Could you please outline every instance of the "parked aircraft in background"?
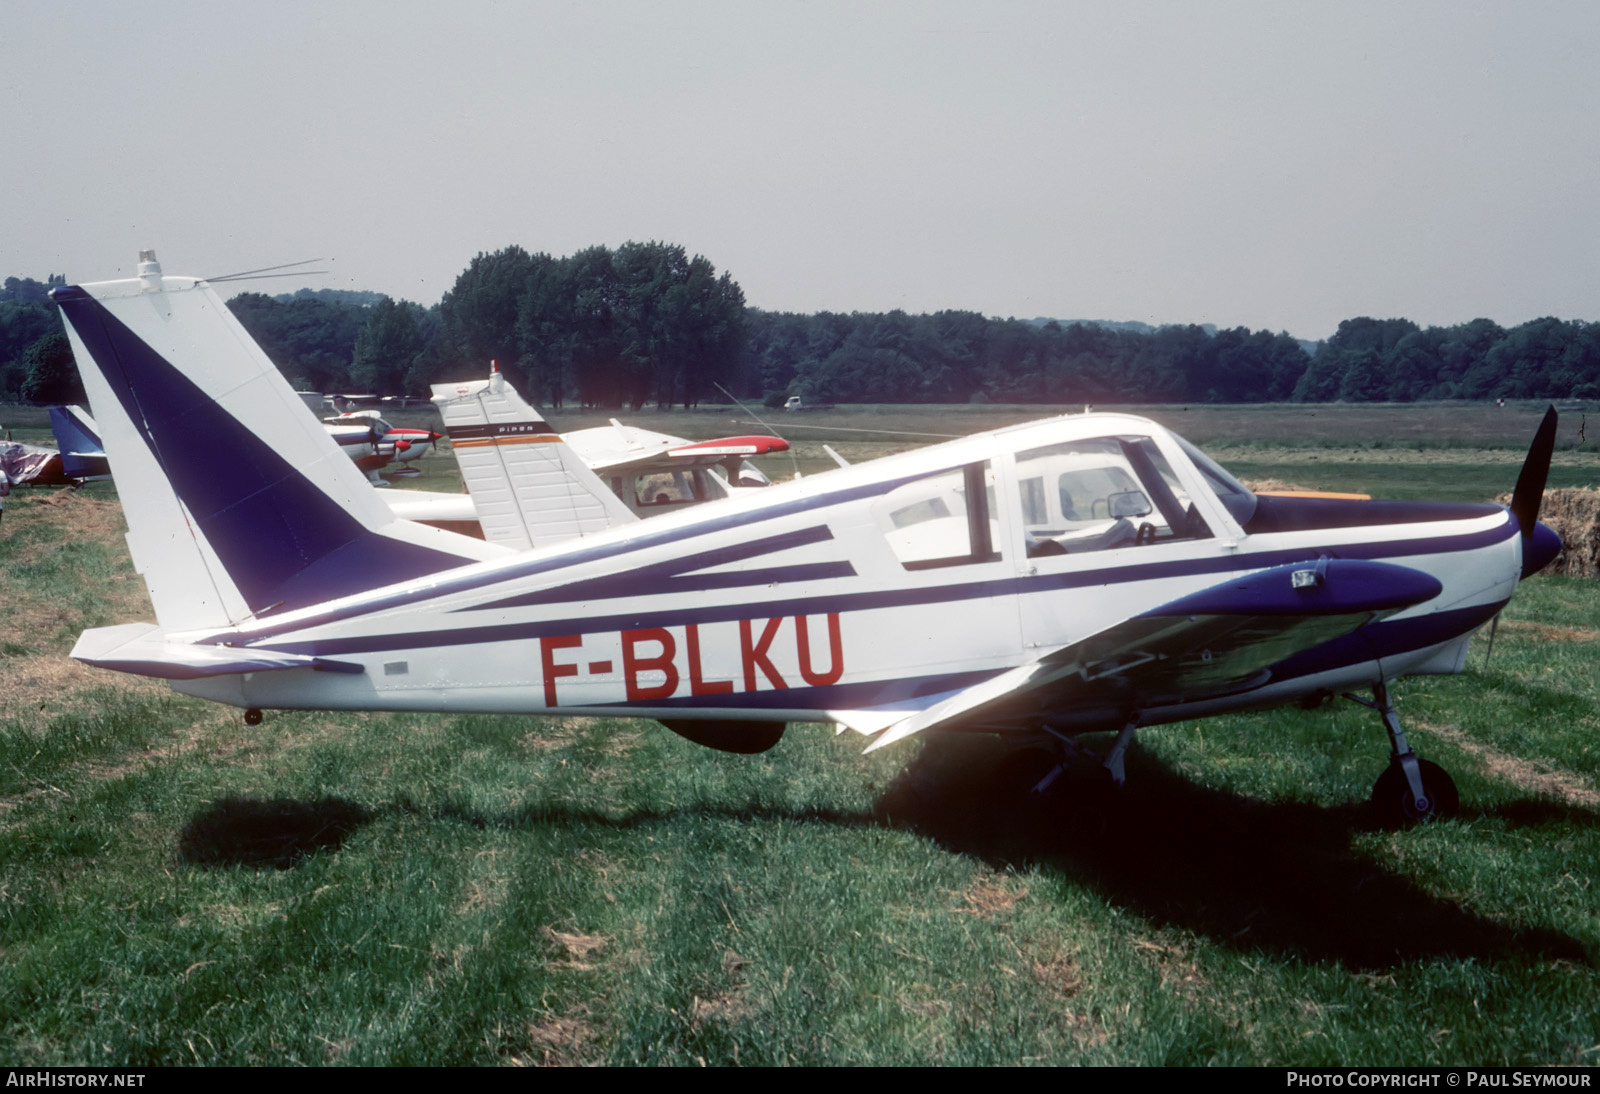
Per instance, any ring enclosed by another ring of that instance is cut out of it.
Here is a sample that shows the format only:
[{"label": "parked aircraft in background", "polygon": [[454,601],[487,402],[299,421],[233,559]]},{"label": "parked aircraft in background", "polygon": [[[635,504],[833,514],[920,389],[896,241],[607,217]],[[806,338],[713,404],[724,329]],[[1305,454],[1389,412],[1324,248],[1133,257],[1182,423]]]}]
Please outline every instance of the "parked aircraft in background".
[{"label": "parked aircraft in background", "polygon": [[789,442],[774,436],[744,435],[697,442],[624,424],[612,418],[610,425],[574,431],[562,436],[585,463],[604,479],[627,507],[643,516],[731,496],[741,491],[769,486],[772,481],[751,462],[751,458],[789,451]]},{"label": "parked aircraft in background", "polygon": [[109,467],[94,421],[83,408],[73,405],[48,408],[53,433],[60,451],[63,471],[66,477],[78,482],[102,480],[110,477]]},{"label": "parked aircraft in background", "polygon": [[[625,425],[613,418],[609,425],[560,434],[563,441],[584,465],[602,479],[630,511],[643,517],[732,496],[745,490],[770,486],[771,480],[749,459],[790,450],[787,441],[774,436],[746,435],[695,442],[688,439]],[[455,450],[461,449],[448,409],[459,393],[492,391],[499,416],[511,415],[542,437],[554,434],[554,429],[504,378],[492,361],[489,381],[434,386],[434,403],[441,408]]]},{"label": "parked aircraft in background", "polygon": [[[1391,762],[1372,790],[1374,804],[1397,821],[1450,811],[1457,793],[1447,773],[1411,752],[1388,690],[1396,676],[1460,671],[1470,638],[1560,546],[1537,516],[1555,435],[1553,410],[1540,428],[1507,511],[1503,506],[1256,496],[1192,445],[1154,422],[1122,414],[1077,415],[998,430],[805,478],[639,524],[623,518],[569,458],[566,444],[515,413],[488,379],[457,392],[458,426],[479,429],[475,449],[502,493],[495,503],[533,537],[557,493],[576,534],[552,546],[517,550],[395,520],[326,435],[310,427],[288,387],[204,281],[163,276],[152,261],[133,279],[54,289],[118,475],[134,560],[149,585],[157,622],[86,630],[72,653],[87,664],[169,680],[176,690],[247,708],[395,710],[649,717],[708,747],[748,753],[774,746],[790,721],[832,722],[873,737],[872,749],[925,732],[987,732],[1070,759],[1081,733],[1118,734],[1100,768],[1120,782],[1123,756],[1137,728],[1369,688],[1392,745]],[[229,454],[244,454],[228,476],[210,473]],[[1034,789],[1060,786],[1054,769]]]},{"label": "parked aircraft in background", "polygon": [[322,419],[331,432],[348,451],[362,470],[373,472],[397,462],[402,467],[395,473],[418,474],[417,470],[410,465],[431,450],[434,443],[444,435],[432,430],[408,427],[395,427],[382,418],[377,410],[357,410]]},{"label": "parked aircraft in background", "polygon": [[[575,536],[768,484],[766,477],[743,457],[788,449],[785,441],[770,437],[735,438],[697,443],[619,424],[559,435],[492,365],[489,379],[433,386],[433,400],[442,415],[468,494],[454,494],[406,490],[384,495],[396,516],[521,549],[549,546]],[[741,485],[731,487],[723,476],[732,474]],[[644,489],[653,491],[648,502],[639,502]]]},{"label": "parked aircraft in background", "polygon": [[48,407],[53,432],[57,445],[55,449],[6,440],[0,442],[0,474],[4,474],[7,485],[70,486],[109,477],[106,461],[92,420],[80,407]]}]

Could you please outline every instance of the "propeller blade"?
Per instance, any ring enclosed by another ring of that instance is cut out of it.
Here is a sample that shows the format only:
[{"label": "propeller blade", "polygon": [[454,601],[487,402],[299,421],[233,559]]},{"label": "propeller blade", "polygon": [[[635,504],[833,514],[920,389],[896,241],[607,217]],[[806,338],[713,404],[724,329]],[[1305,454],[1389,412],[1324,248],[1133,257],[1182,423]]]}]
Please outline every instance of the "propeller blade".
[{"label": "propeller blade", "polygon": [[1532,443],[1515,488],[1510,508],[1517,521],[1524,539],[1532,538],[1536,526],[1554,447],[1558,418],[1554,405],[1548,409]]},{"label": "propeller blade", "polygon": [[1491,659],[1496,635],[1501,616],[1501,613],[1497,612],[1493,618],[1489,632],[1485,660],[1484,664],[1486,668]]}]

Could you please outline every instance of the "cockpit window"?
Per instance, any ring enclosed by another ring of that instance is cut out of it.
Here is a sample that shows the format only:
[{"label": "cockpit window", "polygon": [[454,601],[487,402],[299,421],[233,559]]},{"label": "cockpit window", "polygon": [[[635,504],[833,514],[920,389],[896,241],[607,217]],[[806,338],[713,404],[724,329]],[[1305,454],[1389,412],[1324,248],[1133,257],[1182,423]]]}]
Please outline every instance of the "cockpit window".
[{"label": "cockpit window", "polygon": [[1233,518],[1242,526],[1246,525],[1254,514],[1257,504],[1256,496],[1252,492],[1206,454],[1185,439],[1174,436],[1178,443],[1193,462],[1207,484],[1215,493]]},{"label": "cockpit window", "polygon": [[913,480],[880,497],[873,505],[873,513],[894,554],[906,569],[926,569],[997,560],[991,465],[986,461]]},{"label": "cockpit window", "polygon": [[1027,554],[1031,557],[1098,551],[1180,539],[1207,538],[1211,533],[1152,439],[1135,435],[1065,442],[1019,453],[1016,462]]}]

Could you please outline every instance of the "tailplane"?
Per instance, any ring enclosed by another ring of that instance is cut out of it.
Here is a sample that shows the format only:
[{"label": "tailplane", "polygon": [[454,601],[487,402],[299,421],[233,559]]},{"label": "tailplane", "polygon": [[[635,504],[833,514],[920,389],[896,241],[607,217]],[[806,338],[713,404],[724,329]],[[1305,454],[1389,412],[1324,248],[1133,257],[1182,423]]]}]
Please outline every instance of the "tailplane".
[{"label": "tailplane", "polygon": [[50,294],[60,307],[128,520],[130,550],[164,629],[175,630],[229,625],[271,611],[286,611],[503,554],[467,538],[397,520],[208,284],[198,279],[163,276],[152,252],[142,252],[138,278],[57,288]]},{"label": "tailplane", "polygon": [[502,376],[493,363],[489,380],[433,386],[433,400],[441,412],[456,458],[488,542],[521,550],[545,547],[638,519]]}]

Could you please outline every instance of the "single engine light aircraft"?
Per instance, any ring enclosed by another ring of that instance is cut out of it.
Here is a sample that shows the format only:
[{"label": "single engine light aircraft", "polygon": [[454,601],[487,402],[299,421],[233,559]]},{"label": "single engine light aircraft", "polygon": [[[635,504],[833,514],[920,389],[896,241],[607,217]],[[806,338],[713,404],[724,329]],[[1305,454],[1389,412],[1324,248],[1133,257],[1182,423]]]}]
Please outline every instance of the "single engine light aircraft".
[{"label": "single engine light aircraft", "polygon": [[[1392,743],[1391,763],[1374,788],[1375,803],[1398,818],[1428,817],[1455,804],[1450,776],[1412,753],[1388,693],[1399,675],[1459,672],[1471,637],[1560,546],[1536,519],[1555,436],[1553,411],[1539,429],[1510,506],[1258,497],[1188,442],[1145,418],[1096,412],[1019,425],[816,475],[643,523],[601,520],[554,546],[518,550],[395,519],[203,280],[164,276],[152,258],[135,278],[54,289],[124,498],[132,557],[148,585],[157,622],[85,630],[72,655],[91,665],[168,680],[175,690],[247,709],[249,722],[265,708],[647,716],[711,748],[753,753],[774,746],[789,721],[831,722],[873,737],[872,749],[927,731],[985,732],[1070,752],[1082,732],[1118,732],[1103,766],[1118,779],[1135,728],[1369,688]],[[554,471],[559,440],[485,396],[478,401],[483,452],[545,454],[528,491],[572,489]]]}]

